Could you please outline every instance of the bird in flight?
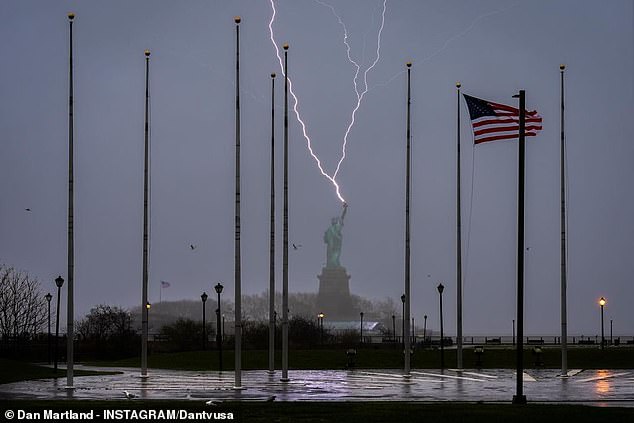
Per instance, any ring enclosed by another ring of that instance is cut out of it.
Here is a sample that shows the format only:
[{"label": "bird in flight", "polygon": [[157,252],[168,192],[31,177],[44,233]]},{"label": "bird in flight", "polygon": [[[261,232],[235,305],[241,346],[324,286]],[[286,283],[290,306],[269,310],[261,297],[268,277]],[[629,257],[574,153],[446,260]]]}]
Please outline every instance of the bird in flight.
[{"label": "bird in flight", "polygon": [[25,211],[30,212],[31,212],[31,209],[29,208],[25,208]]},{"label": "bird in flight", "polygon": [[196,246],[192,244],[190,244],[190,248],[192,251],[196,249],[197,246]]},{"label": "bird in flight", "polygon": [[293,243],[292,246],[294,250],[297,250],[303,246],[301,244],[297,244]]}]

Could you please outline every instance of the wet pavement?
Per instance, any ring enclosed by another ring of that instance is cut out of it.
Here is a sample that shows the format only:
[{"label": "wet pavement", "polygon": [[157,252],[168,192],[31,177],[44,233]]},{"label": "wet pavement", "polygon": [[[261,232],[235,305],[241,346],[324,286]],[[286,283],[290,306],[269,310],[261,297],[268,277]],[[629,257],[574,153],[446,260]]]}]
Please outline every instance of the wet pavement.
[{"label": "wet pavement", "polygon": [[[409,401],[510,402],[515,391],[515,371],[506,369],[468,370],[412,370],[410,378],[404,378],[399,370],[360,370],[346,371],[324,370],[305,370],[289,371],[290,382],[280,382],[281,371],[270,374],[266,371],[242,371],[242,390],[234,389],[234,375],[233,371],[217,372],[183,371],[150,369],[148,379],[141,379],[139,369],[75,366],[79,369],[123,372],[117,375],[85,376],[75,378],[75,390],[65,390],[66,378],[27,381],[0,385],[0,399],[124,399],[126,390],[133,399],[179,399],[225,401]],[[524,392],[529,402],[584,403],[599,405],[634,407],[634,370],[571,370],[568,377],[560,377],[558,370],[527,370],[524,377]]]}]

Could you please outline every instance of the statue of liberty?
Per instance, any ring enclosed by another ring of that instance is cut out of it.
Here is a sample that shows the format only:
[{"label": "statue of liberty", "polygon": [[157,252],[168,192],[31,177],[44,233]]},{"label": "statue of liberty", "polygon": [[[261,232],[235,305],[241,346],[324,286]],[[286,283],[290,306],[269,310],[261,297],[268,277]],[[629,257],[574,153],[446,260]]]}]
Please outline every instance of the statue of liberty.
[{"label": "statue of liberty", "polygon": [[330,227],[326,231],[324,235],[324,241],[327,245],[326,258],[326,268],[336,268],[341,267],[340,260],[342,241],[342,230],[348,205],[344,201],[343,206],[343,210],[341,216],[332,218]]}]

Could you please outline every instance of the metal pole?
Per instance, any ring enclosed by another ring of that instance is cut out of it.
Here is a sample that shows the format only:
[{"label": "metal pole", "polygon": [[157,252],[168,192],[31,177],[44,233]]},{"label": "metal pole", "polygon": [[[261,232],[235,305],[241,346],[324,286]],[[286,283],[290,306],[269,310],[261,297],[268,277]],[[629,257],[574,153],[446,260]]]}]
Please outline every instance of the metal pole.
[{"label": "metal pole", "polygon": [[[215,311],[216,311],[216,349],[218,350],[218,354],[219,370],[221,373],[222,369],[222,351],[221,353],[222,345],[222,341],[220,332],[221,330],[220,315],[220,311],[218,307]],[[219,293],[218,296],[219,298]]]},{"label": "metal pole", "polygon": [[426,329],[427,315],[424,315],[424,322],[423,339],[423,343],[427,342],[426,341]]},{"label": "metal pole", "polygon": [[601,307],[601,349],[603,350],[605,345],[604,332],[604,307],[602,304]]},{"label": "metal pole", "polygon": [[362,312],[360,312],[360,342],[363,343],[363,321],[364,313]]},{"label": "metal pole", "polygon": [[68,13],[69,23],[69,148],[68,171],[69,182],[68,187],[68,249],[67,274],[68,284],[67,327],[67,384],[66,389],[74,389],[73,371],[74,369],[74,357],[73,353],[74,349],[74,243],[74,158],[73,154],[74,146],[74,102],[73,79],[73,27],[74,13]]},{"label": "metal pole", "polygon": [[203,340],[203,350],[206,350],[206,344],[207,340],[206,331],[206,311],[205,306],[206,302],[204,299],[202,302],[202,318],[203,326],[202,330]]},{"label": "metal pole", "polygon": [[58,365],[58,347],[59,325],[60,302],[61,289],[61,285],[60,287],[58,287],[57,299],[56,326],[55,338],[54,359],[54,372],[57,373]]},{"label": "metal pole", "polygon": [[461,370],[463,366],[462,326],[462,269],[461,214],[461,165],[460,144],[461,140],[460,135],[461,133],[460,128],[461,124],[460,119],[460,92],[461,84],[456,82],[457,94],[457,159],[457,181],[456,196],[457,200],[456,219],[456,274],[457,296],[457,331],[456,335],[457,353],[457,368]]},{"label": "metal pole", "polygon": [[565,190],[565,142],[564,119],[564,76],[565,64],[560,65],[561,91],[561,106],[560,157],[561,211],[560,232],[561,230],[561,272],[560,276],[561,280],[561,354],[562,376],[567,376],[568,371],[567,356],[567,272],[566,249],[566,213]]},{"label": "metal pole", "polygon": [[275,135],[275,80],[276,74],[271,72],[271,145],[270,184],[270,249],[269,256],[270,260],[269,279],[269,373],[274,373],[275,345],[275,319],[274,315],[275,295]]},{"label": "metal pole", "polygon": [[405,349],[405,299],[403,295],[402,300],[402,330],[401,334],[402,336],[401,343],[404,351]]},{"label": "metal pole", "polygon": [[320,336],[320,344],[323,345],[323,317],[319,316],[319,320]]},{"label": "metal pole", "polygon": [[[403,334],[409,333],[410,303],[410,205],[411,151],[411,62],[406,64],[407,70],[407,109],[406,150],[406,204],[405,211],[406,215],[405,222],[406,229],[405,242],[405,291],[404,312],[403,316],[404,320]],[[404,376],[410,377],[410,341],[408,336],[404,336],[403,347],[404,345]]]},{"label": "metal pole", "polygon": [[613,321],[614,320],[610,319],[610,344],[613,345],[613,330],[612,332],[613,326]]},{"label": "metal pole", "polygon": [[234,261],[235,271],[234,275],[235,293],[235,316],[234,320],[235,358],[234,381],[234,389],[241,389],[241,355],[242,349],[241,345],[242,327],[241,304],[241,226],[240,218],[241,216],[240,179],[240,88],[239,65],[239,25],[241,21],[241,17],[235,17],[234,21],[236,25],[236,113],[235,122],[236,126],[235,131],[236,138],[235,159],[235,168],[236,172],[235,189],[235,256]]},{"label": "metal pole", "polygon": [[517,253],[517,322],[518,326],[517,333],[518,337],[517,344],[516,394],[513,398],[513,404],[526,404],[526,397],[523,393],[523,338],[524,274],[524,193],[525,171],[525,90],[519,90],[519,149],[518,172],[518,220]]},{"label": "metal pole", "polygon": [[50,293],[48,293],[46,299],[47,299],[48,307],[48,322],[47,343],[47,355],[48,361],[47,359],[49,366],[51,363],[51,311],[50,307],[51,297]]},{"label": "metal pole", "polygon": [[395,325],[395,315],[392,315],[393,327],[393,338],[394,342],[396,342],[396,338]]},{"label": "metal pole", "polygon": [[512,343],[514,346],[516,341],[515,338],[515,319],[513,319],[512,328]]},{"label": "metal pole", "polygon": [[284,382],[288,382],[288,312],[288,50],[289,46],[286,43],[283,47],[284,51],[284,75],[285,79],[284,94],[284,160],[283,169],[284,175],[283,198],[283,267],[282,308],[282,376],[280,380]]},{"label": "metal pole", "polygon": [[441,361],[441,370],[444,369],[445,365],[444,360],[444,340],[443,319],[443,300],[442,302],[443,296],[441,291],[439,295],[440,305],[440,339]]},{"label": "metal pole", "polygon": [[144,135],[144,185],[143,208],[143,252],[142,275],[142,311],[142,329],[142,337],[141,378],[147,377],[147,354],[148,332],[148,315],[146,311],[148,300],[148,285],[149,263],[149,215],[148,211],[149,199],[149,170],[148,172],[149,164],[149,64],[150,50],[145,50],[146,71],[145,74],[145,112]]}]

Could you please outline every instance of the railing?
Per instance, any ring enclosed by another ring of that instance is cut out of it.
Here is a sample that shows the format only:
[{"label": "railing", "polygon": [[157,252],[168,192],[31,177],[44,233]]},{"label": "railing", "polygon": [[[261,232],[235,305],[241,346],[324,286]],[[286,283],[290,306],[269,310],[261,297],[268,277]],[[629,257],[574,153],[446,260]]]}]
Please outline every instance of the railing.
[{"label": "railing", "polygon": [[[517,338],[512,336],[463,336],[463,345],[469,346],[476,345],[515,345]],[[561,345],[561,337],[557,336],[525,336],[523,339],[525,345]],[[403,336],[379,335],[364,335],[363,343],[377,344],[380,343],[399,344],[403,343]],[[601,337],[597,335],[593,336],[568,336],[567,341],[568,345],[601,345]],[[414,344],[420,344],[432,346],[440,346],[440,335],[427,336],[417,335],[409,339]],[[634,345],[634,336],[616,336],[611,339],[605,336],[605,344],[617,346],[622,345]],[[444,346],[456,345],[457,341],[455,337],[445,336]]]}]

